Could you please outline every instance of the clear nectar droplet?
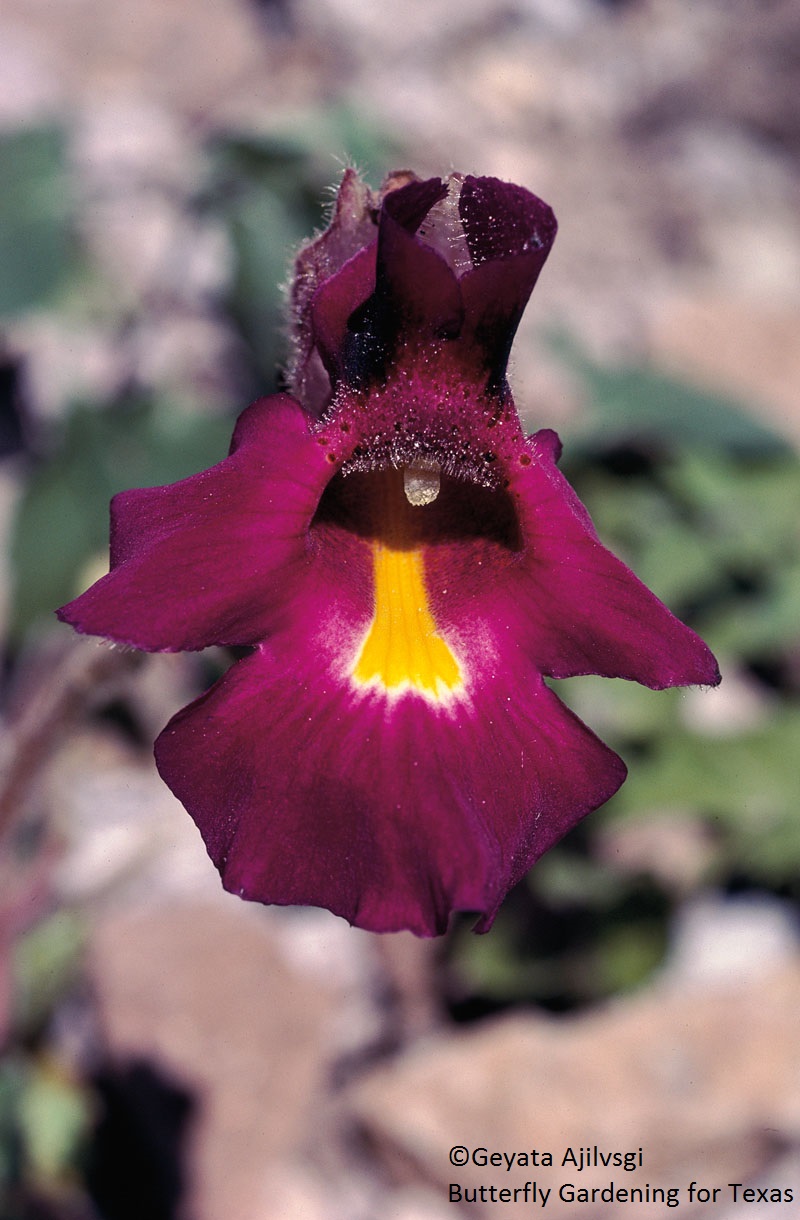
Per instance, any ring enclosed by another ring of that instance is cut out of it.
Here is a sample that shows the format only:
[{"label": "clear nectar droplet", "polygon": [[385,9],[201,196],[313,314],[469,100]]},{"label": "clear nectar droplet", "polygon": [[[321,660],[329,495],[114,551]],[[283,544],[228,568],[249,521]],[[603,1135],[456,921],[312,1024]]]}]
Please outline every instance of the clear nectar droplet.
[{"label": "clear nectar droplet", "polygon": [[403,469],[404,490],[407,501],[413,506],[422,507],[435,501],[439,494],[440,488],[440,465],[436,461],[426,458],[419,458]]}]

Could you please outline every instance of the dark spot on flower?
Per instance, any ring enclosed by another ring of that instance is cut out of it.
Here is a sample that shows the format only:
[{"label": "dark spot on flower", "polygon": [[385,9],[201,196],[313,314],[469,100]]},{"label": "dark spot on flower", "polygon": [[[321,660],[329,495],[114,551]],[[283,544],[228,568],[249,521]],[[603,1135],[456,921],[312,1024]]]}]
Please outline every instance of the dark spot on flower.
[{"label": "dark spot on flower", "polygon": [[531,463],[531,457],[527,454],[522,453],[519,457],[519,461],[520,465],[525,466],[529,466]]},{"label": "dark spot on flower", "polygon": [[349,433],[350,429],[350,424],[345,422],[340,425],[341,432],[345,433]]},{"label": "dark spot on flower", "polygon": [[497,454],[492,451],[487,451],[482,454],[482,458],[484,462],[488,463],[492,463],[497,460]]},{"label": "dark spot on flower", "polygon": [[454,563],[464,565],[463,578],[467,580],[477,562],[492,553],[495,561],[520,550],[522,545],[518,514],[510,495],[500,488],[487,488],[461,478],[454,478],[442,472],[440,494],[421,514],[409,506],[403,493],[402,473],[397,470],[385,469],[367,472],[355,471],[344,477],[340,472],[334,475],[322,496],[311,528],[322,541],[329,531],[345,531],[371,541],[384,541],[401,548],[427,545],[433,552],[443,547]]},{"label": "dark spot on flower", "polygon": [[336,455],[332,452],[328,452],[326,456],[328,462],[332,463],[336,463]]}]

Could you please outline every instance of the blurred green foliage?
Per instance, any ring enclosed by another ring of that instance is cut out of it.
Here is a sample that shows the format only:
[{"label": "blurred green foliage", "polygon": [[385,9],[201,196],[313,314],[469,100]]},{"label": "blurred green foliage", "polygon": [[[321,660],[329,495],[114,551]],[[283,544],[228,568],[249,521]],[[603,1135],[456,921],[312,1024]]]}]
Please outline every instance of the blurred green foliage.
[{"label": "blurred green foliage", "polygon": [[37,923],[18,939],[14,947],[12,966],[14,1004],[12,1018],[15,1028],[23,1033],[26,1040],[35,1039],[45,1027],[61,995],[74,982],[83,947],[83,923],[75,913],[65,910],[59,910]]},{"label": "blurred green foliage", "polygon": [[90,1092],[78,1081],[64,1074],[47,1055],[9,1054],[0,1063],[0,1214],[4,1220],[27,1220],[34,1215],[70,1215],[70,1210],[59,1210],[76,1193],[92,1117]]},{"label": "blurred green foliage", "polygon": [[65,133],[59,127],[44,126],[0,134],[0,317],[16,313],[49,299],[63,280],[69,268],[72,251]]},{"label": "blurred green foliage", "polygon": [[0,1061],[0,1214],[4,1220],[27,1220],[35,1201],[62,1200],[70,1195],[79,1176],[93,1115],[90,1089],[48,1052],[49,1029],[64,999],[79,976],[83,945],[83,922],[73,912],[58,910],[44,916],[18,937],[11,955],[0,955],[0,969],[11,974],[13,1005],[4,1031],[6,1049]]}]

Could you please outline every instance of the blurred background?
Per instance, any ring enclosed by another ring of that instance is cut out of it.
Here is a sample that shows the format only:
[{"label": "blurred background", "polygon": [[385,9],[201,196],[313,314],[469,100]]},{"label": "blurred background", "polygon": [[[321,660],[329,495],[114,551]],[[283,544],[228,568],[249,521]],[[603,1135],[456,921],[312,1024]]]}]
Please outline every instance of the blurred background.
[{"label": "blurred background", "polygon": [[[681,1211],[725,1220],[740,1213],[726,1189],[714,1205],[691,1208],[684,1187],[742,1182],[800,1193],[800,956],[797,919],[800,869],[800,402],[800,8],[789,0],[419,0],[383,6],[349,0],[5,0],[0,21],[0,618],[4,640],[0,865],[0,1219],[5,1220],[433,1220],[454,1214],[447,1183],[607,1184],[610,1172],[560,1169],[567,1145],[644,1150],[644,1168],[617,1184],[681,1186]],[[262,909],[224,895],[191,821],[155,775],[151,742],[169,717],[226,669],[225,655],[142,657],[73,636],[51,613],[105,570],[108,498],[118,489],[173,481],[222,458],[236,413],[275,384],[284,354],[281,292],[293,250],[323,222],[331,187],[352,162],[377,186],[389,168],[496,175],[528,186],[555,207],[561,231],[515,344],[511,381],[526,425],[557,427],[566,443],[563,464],[605,539],[715,649],[725,677],[718,691],[647,692],[627,683],[585,679],[557,684],[560,693],[627,761],[631,775],[619,795],[551,852],[510,896],[489,936],[473,937],[466,921],[437,943],[364,934],[322,911]],[[453,1169],[450,1145],[557,1153],[554,1169]],[[784,1198],[748,1207],[748,1217],[796,1215]],[[567,1220],[588,1208],[552,1199],[548,1209]],[[640,1205],[637,1216],[670,1215],[664,1205]],[[627,1213],[606,1203],[592,1217]]]}]

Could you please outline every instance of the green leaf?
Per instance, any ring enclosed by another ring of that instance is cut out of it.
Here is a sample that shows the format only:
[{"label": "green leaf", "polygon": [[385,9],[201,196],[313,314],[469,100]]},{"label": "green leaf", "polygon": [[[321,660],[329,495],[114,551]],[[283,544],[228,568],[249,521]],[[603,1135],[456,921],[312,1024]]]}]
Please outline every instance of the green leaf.
[{"label": "green leaf", "polygon": [[629,991],[645,982],[663,961],[666,947],[666,938],[664,926],[653,920],[638,920],[609,930],[602,937],[597,951],[599,980],[599,987],[602,993],[607,994]]},{"label": "green leaf", "polygon": [[65,169],[65,141],[63,131],[54,127],[41,127],[12,132],[0,137],[0,315],[11,314],[45,303],[57,288],[70,265],[70,239],[68,193]]},{"label": "green leaf", "polygon": [[723,857],[729,868],[771,884],[794,883],[800,874],[800,819],[796,816],[800,801],[800,772],[797,767],[797,744],[800,739],[800,709],[788,703],[777,710],[762,728],[733,736],[707,738],[678,728],[652,741],[650,754],[639,758],[610,807],[614,815],[643,816],[650,810],[701,813],[722,833],[725,845]]},{"label": "green leaf", "polygon": [[0,1214],[7,1212],[7,1192],[18,1183],[22,1172],[22,1141],[19,1129],[19,1109],[27,1078],[27,1067],[25,1062],[17,1053],[7,1053],[0,1061]]},{"label": "green leaf", "polygon": [[677,702],[681,696],[678,690],[653,691],[632,682],[589,675],[549,682],[556,695],[604,738],[608,738],[620,748],[622,743],[647,741],[653,736],[663,735],[674,724]]},{"label": "green leaf", "polygon": [[608,448],[635,441],[675,448],[695,445],[711,451],[743,455],[775,456],[789,452],[788,442],[756,419],[743,403],[686,383],[650,368],[623,365],[608,367],[595,363],[570,339],[562,335],[552,335],[550,344],[567,365],[582,377],[591,396],[592,419],[574,440],[583,446]]},{"label": "green leaf", "polygon": [[678,461],[664,468],[664,482],[680,503],[688,509],[701,537],[711,544],[716,555],[728,564],[745,565],[766,568],[790,559],[800,553],[800,462],[794,454],[757,462],[737,462],[719,455],[688,452]]},{"label": "green leaf", "polygon": [[403,146],[399,140],[371,118],[365,119],[364,112],[342,104],[334,104],[328,107],[298,112],[290,124],[285,124],[270,132],[232,131],[214,139],[209,148],[216,163],[216,176],[222,169],[230,187],[237,182],[259,180],[264,186],[288,202],[304,195],[309,206],[317,208],[321,191],[325,191],[340,178],[344,165],[355,165],[375,187],[390,169],[396,168],[397,158],[403,159]]},{"label": "green leaf", "polygon": [[90,1127],[91,1113],[88,1096],[75,1084],[42,1060],[34,1066],[21,1097],[19,1111],[20,1127],[24,1142],[28,1172],[36,1183],[45,1187],[63,1182],[75,1168]]},{"label": "green leaf", "polygon": [[74,978],[83,944],[83,925],[78,917],[67,911],[61,911],[36,925],[16,942],[13,953],[13,976],[15,984],[15,1026],[29,1033],[37,1031],[46,1020],[55,1005]]},{"label": "green leaf", "polygon": [[277,372],[286,361],[286,344],[284,334],[284,303],[282,289],[287,277],[289,253],[298,245],[302,235],[290,209],[275,195],[265,191],[251,191],[229,205],[226,218],[235,254],[235,270],[228,300],[228,306],[252,353],[258,376],[270,389],[274,386]]}]

